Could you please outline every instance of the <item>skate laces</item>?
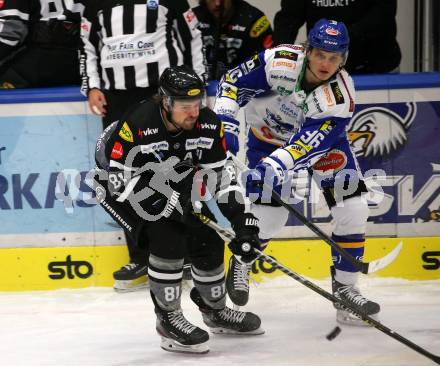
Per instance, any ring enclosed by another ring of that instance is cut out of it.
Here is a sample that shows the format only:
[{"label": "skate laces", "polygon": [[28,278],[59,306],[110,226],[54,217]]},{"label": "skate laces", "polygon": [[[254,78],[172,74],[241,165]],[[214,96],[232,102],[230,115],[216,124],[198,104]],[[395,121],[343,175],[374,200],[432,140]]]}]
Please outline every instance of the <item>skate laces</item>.
[{"label": "skate laces", "polygon": [[129,263],[125,265],[122,267],[128,270],[136,269],[136,268],[141,265],[139,265],[136,263]]},{"label": "skate laces", "polygon": [[234,258],[233,261],[233,274],[234,286],[236,290],[239,290],[248,292],[249,288],[249,275],[250,269],[248,264],[243,264]]},{"label": "skate laces", "polygon": [[244,312],[234,310],[227,307],[226,307],[218,313],[222,319],[228,322],[237,323],[241,323],[246,315],[246,313]]},{"label": "skate laces", "polygon": [[195,331],[196,327],[188,321],[183,315],[182,311],[178,310],[171,312],[168,313],[168,317],[170,322],[174,327],[187,334],[190,334],[194,329]]},{"label": "skate laces", "polygon": [[341,285],[343,286],[339,287],[338,292],[342,294],[349,300],[359,306],[362,306],[368,303],[368,300],[363,296],[362,296],[357,288],[351,285]]}]

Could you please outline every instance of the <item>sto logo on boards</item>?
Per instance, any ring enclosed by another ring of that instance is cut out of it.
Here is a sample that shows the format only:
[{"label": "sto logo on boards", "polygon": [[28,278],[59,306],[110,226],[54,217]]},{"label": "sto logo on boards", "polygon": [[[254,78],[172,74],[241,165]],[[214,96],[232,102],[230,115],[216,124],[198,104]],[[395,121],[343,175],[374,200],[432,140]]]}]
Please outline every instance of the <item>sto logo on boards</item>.
[{"label": "sto logo on boards", "polygon": [[425,264],[422,267],[427,270],[435,270],[440,269],[440,251],[427,251],[422,254],[422,259]]},{"label": "sto logo on boards", "polygon": [[67,276],[68,279],[73,279],[76,277],[83,279],[89,278],[93,273],[93,266],[89,262],[85,261],[74,261],[71,259],[71,255],[68,255],[65,261],[53,261],[48,264],[48,269],[51,274],[49,274],[49,278],[56,280],[63,279]]}]

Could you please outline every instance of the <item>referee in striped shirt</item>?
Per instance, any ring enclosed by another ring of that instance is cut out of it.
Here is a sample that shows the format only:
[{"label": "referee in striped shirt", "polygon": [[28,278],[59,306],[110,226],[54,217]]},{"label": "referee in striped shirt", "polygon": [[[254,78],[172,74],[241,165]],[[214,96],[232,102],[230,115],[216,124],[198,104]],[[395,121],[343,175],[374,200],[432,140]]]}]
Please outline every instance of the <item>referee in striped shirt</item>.
[{"label": "referee in striped shirt", "polygon": [[[204,55],[201,33],[197,27],[198,21],[186,0],[82,0],[85,6],[81,26],[82,48],[80,58],[80,70],[82,78],[81,91],[88,99],[89,106],[92,112],[102,117],[104,128],[123,117],[124,113],[133,105],[152,96],[157,93],[160,74],[168,67],[185,64],[193,68],[202,79],[206,81]],[[121,292],[137,290],[146,287],[147,259],[148,243],[135,243],[126,231],[126,239],[131,262],[114,273],[115,282],[114,289]]]},{"label": "referee in striped shirt", "polygon": [[91,112],[103,116],[104,127],[119,119],[129,106],[156,93],[160,74],[166,67],[184,64],[190,66],[204,79],[205,69],[201,34],[197,27],[198,21],[186,0],[87,0],[81,26],[81,36],[83,45],[81,56],[82,93],[88,97]]}]

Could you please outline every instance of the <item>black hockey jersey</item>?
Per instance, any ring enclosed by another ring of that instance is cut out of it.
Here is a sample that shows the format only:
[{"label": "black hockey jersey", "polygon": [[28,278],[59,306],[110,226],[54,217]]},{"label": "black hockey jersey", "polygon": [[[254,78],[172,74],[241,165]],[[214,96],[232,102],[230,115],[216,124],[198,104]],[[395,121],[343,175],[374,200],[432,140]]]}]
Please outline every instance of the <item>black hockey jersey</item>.
[{"label": "black hockey jersey", "polygon": [[6,0],[0,2],[0,63],[25,43],[30,43],[48,47],[66,47],[77,48],[79,43],[80,26],[81,16],[84,7],[80,0],[60,1],[38,0]]},{"label": "black hockey jersey", "polygon": [[226,24],[221,27],[218,25],[216,20],[211,14],[203,3],[193,9],[199,21],[198,27],[202,32],[206,55],[208,70],[209,80],[219,80],[226,71],[236,66],[248,57],[265,49],[272,45],[272,29],[269,21],[263,12],[242,0],[235,0],[233,5],[234,7],[234,12],[231,18]]},{"label": "black hockey jersey", "polygon": [[[194,165],[202,169],[209,169],[220,175],[225,168],[233,163],[227,160],[222,124],[214,112],[207,108],[201,109],[198,121],[193,130],[182,130],[177,133],[171,133],[167,130],[163,119],[160,105],[150,101],[144,101],[119,121],[114,122],[103,132],[98,141],[95,155],[97,166],[108,173],[108,190],[111,194],[124,195],[131,178],[142,175],[145,184],[138,185],[137,189],[141,189],[157,171],[160,165],[172,158],[176,161],[191,160]],[[217,190],[231,191],[235,189],[240,190],[235,178],[235,174],[227,174],[216,182]]]},{"label": "black hockey jersey", "polygon": [[301,26],[306,23],[308,32],[319,19],[326,18],[344,22],[349,30],[350,41],[349,54],[345,67],[350,74],[367,73],[379,73],[391,71],[399,65],[401,57],[400,49],[396,39],[397,28],[395,19],[398,0],[299,0],[295,1],[289,0],[281,0],[281,11],[276,13],[274,20],[274,45],[294,43]]}]

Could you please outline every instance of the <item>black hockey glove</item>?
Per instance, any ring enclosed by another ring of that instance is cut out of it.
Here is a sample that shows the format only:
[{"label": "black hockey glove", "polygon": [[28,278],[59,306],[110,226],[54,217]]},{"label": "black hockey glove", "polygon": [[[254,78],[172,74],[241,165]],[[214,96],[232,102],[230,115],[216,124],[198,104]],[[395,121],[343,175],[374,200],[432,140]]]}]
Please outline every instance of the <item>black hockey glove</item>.
[{"label": "black hockey glove", "polygon": [[233,228],[235,232],[236,236],[228,245],[231,251],[234,255],[239,256],[241,261],[246,263],[253,262],[258,256],[253,249],[261,250],[261,245],[258,236],[259,231],[258,224],[258,219],[249,213],[243,215],[243,217],[238,224],[233,224]]},{"label": "black hockey glove", "polygon": [[162,211],[162,216],[180,222],[184,221],[184,217],[188,215],[191,209],[191,194],[192,186],[196,169],[191,160],[186,160],[176,164],[167,172],[160,172],[165,174],[167,183],[169,186],[166,196],[162,195],[154,204],[156,210],[159,209]]}]

